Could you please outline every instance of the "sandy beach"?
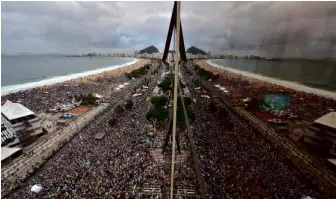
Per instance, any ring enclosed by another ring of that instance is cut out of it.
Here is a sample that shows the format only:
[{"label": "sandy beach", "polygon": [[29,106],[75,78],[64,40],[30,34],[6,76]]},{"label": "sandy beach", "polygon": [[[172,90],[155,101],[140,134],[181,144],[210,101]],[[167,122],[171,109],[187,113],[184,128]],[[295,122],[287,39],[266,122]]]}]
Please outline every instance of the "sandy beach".
[{"label": "sandy beach", "polygon": [[64,82],[65,83],[86,83],[91,80],[96,80],[97,78],[114,77],[120,76],[126,73],[130,72],[143,66],[148,63],[149,63],[149,60],[141,59],[137,59],[137,62],[133,64],[121,67],[115,69],[92,75],[89,75],[84,77],[78,78]]},{"label": "sandy beach", "polygon": [[69,77],[65,76],[65,79],[69,79],[67,80],[54,80],[50,79],[44,80],[37,82],[33,82],[25,84],[19,85],[15,85],[7,87],[2,87],[1,90],[1,96],[4,96],[10,93],[14,93],[19,91],[28,90],[34,88],[39,88],[43,89],[45,88],[49,88],[56,85],[66,84],[77,83],[87,83],[89,79],[90,80],[94,80],[98,78],[102,78],[110,76],[113,77],[119,76],[127,72],[129,72],[140,67],[149,62],[149,60],[141,59],[137,59],[132,63],[130,63],[124,64],[117,68],[113,68],[109,70],[103,69],[96,71],[92,71],[96,74],[88,74],[90,75],[84,74],[87,72],[84,72],[72,75]]},{"label": "sandy beach", "polygon": [[[233,73],[244,76],[251,80],[251,79],[259,81],[263,81],[267,82],[281,86],[299,91],[301,91],[309,93],[313,93],[317,95],[324,96],[322,97],[335,98],[336,100],[336,92],[328,91],[316,88],[309,87],[298,83],[284,80],[282,80],[270,77],[266,77],[258,74],[254,74],[249,72],[233,69],[234,68],[223,67],[217,64],[211,62],[211,60],[209,60],[205,62],[200,60],[199,64],[208,68],[216,73],[220,72],[220,70],[224,70]],[[216,69],[212,68],[216,66]]]}]

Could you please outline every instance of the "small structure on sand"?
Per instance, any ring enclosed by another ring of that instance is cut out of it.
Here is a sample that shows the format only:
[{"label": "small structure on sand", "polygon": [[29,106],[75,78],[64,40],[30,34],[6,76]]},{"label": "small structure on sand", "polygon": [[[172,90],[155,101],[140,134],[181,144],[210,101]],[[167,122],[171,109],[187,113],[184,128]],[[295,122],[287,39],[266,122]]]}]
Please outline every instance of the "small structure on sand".
[{"label": "small structure on sand", "polygon": [[100,133],[96,134],[94,138],[96,139],[94,140],[101,140],[105,135],[105,133]]}]

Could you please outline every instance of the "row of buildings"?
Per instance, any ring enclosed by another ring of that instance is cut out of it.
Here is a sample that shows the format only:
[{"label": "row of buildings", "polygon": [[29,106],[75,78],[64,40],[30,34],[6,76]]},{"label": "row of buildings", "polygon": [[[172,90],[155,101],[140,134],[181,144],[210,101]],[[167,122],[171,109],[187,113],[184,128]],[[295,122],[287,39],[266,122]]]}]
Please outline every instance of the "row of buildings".
[{"label": "row of buildings", "polygon": [[129,53],[106,53],[108,54],[104,53],[100,53],[92,52],[91,53],[87,53],[87,54],[80,55],[80,57],[126,57],[133,56]]},{"label": "row of buildings", "polygon": [[[148,53],[142,54],[138,54],[138,51],[134,51],[134,54],[130,53],[107,53],[109,54],[99,53],[93,52],[82,55],[79,56],[82,57],[126,57],[143,58],[160,59],[163,57],[163,53],[158,53],[146,54]],[[251,55],[238,56],[226,54],[213,54],[212,56],[211,52],[207,52],[207,54],[206,55],[198,54],[197,55],[189,53],[186,53],[187,59],[271,59],[269,58],[264,58],[259,56]]]},{"label": "row of buildings", "polygon": [[[138,58],[147,58],[158,59],[162,59],[163,55],[163,53],[159,53],[145,54],[147,53],[143,54],[138,54],[136,50],[133,57]],[[210,52],[206,55],[202,55],[200,54],[196,55],[189,53],[186,54],[188,60],[189,59],[200,59],[205,58],[203,59],[210,58]],[[168,56],[171,54],[170,52]]]}]

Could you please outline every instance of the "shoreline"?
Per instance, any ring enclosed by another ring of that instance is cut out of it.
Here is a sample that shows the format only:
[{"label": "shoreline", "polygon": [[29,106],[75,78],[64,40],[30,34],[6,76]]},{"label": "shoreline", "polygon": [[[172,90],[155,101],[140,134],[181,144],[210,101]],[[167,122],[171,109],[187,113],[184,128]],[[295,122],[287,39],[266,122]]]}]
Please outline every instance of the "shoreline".
[{"label": "shoreline", "polygon": [[45,87],[53,86],[53,85],[61,83],[67,83],[74,82],[78,83],[84,81],[84,82],[89,78],[96,78],[108,74],[112,76],[116,75],[113,73],[124,73],[123,71],[129,69],[127,68],[131,68],[135,67],[140,64],[145,60],[141,59],[137,59],[133,58],[132,57],[133,61],[125,63],[125,64],[109,66],[103,68],[99,68],[92,70],[69,74],[68,75],[51,77],[52,78],[40,80],[35,82],[30,82],[21,84],[9,85],[2,87],[1,88],[1,96],[4,96],[9,94],[40,87],[40,88]]},{"label": "shoreline", "polygon": [[210,60],[208,60],[204,62],[211,66],[218,68],[222,70],[240,75],[260,81],[264,81],[269,83],[274,84],[299,91],[316,94],[317,95],[329,98],[333,98],[336,99],[336,92],[310,87],[299,83],[285,80],[278,79],[273,77],[262,76],[262,75],[249,72],[235,69],[227,67],[214,63]]}]

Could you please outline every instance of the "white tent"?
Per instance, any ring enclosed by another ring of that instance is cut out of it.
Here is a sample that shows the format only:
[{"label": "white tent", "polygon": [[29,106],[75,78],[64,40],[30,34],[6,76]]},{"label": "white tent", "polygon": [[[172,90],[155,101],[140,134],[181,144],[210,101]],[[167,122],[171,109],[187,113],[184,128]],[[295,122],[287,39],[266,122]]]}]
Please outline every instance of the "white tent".
[{"label": "white tent", "polygon": [[98,98],[102,98],[104,96],[97,94],[95,94],[95,97]]},{"label": "white tent", "polygon": [[31,189],[31,192],[35,193],[39,193],[43,188],[42,189],[42,185],[38,184],[34,185],[33,185]]},{"label": "white tent", "polygon": [[321,117],[314,121],[314,123],[320,124],[331,128],[336,129],[336,112],[331,112]]},{"label": "white tent", "polygon": [[336,159],[327,159],[327,161],[335,166],[336,166]]},{"label": "white tent", "polygon": [[33,112],[27,108],[22,105],[18,103],[14,103],[8,100],[1,106],[1,110],[2,114],[6,116],[8,120],[11,120],[23,117],[30,115],[34,115],[34,112]]},{"label": "white tent", "polygon": [[16,153],[22,150],[20,149],[22,148],[18,148],[14,147],[16,148],[9,147],[3,146],[5,147],[1,147],[1,160],[2,162],[5,158],[6,159]]},{"label": "white tent", "polygon": [[250,101],[250,98],[248,97],[246,98],[241,101],[246,102]]},{"label": "white tent", "polygon": [[138,94],[134,94],[133,97],[141,96],[143,94],[140,93]]}]

